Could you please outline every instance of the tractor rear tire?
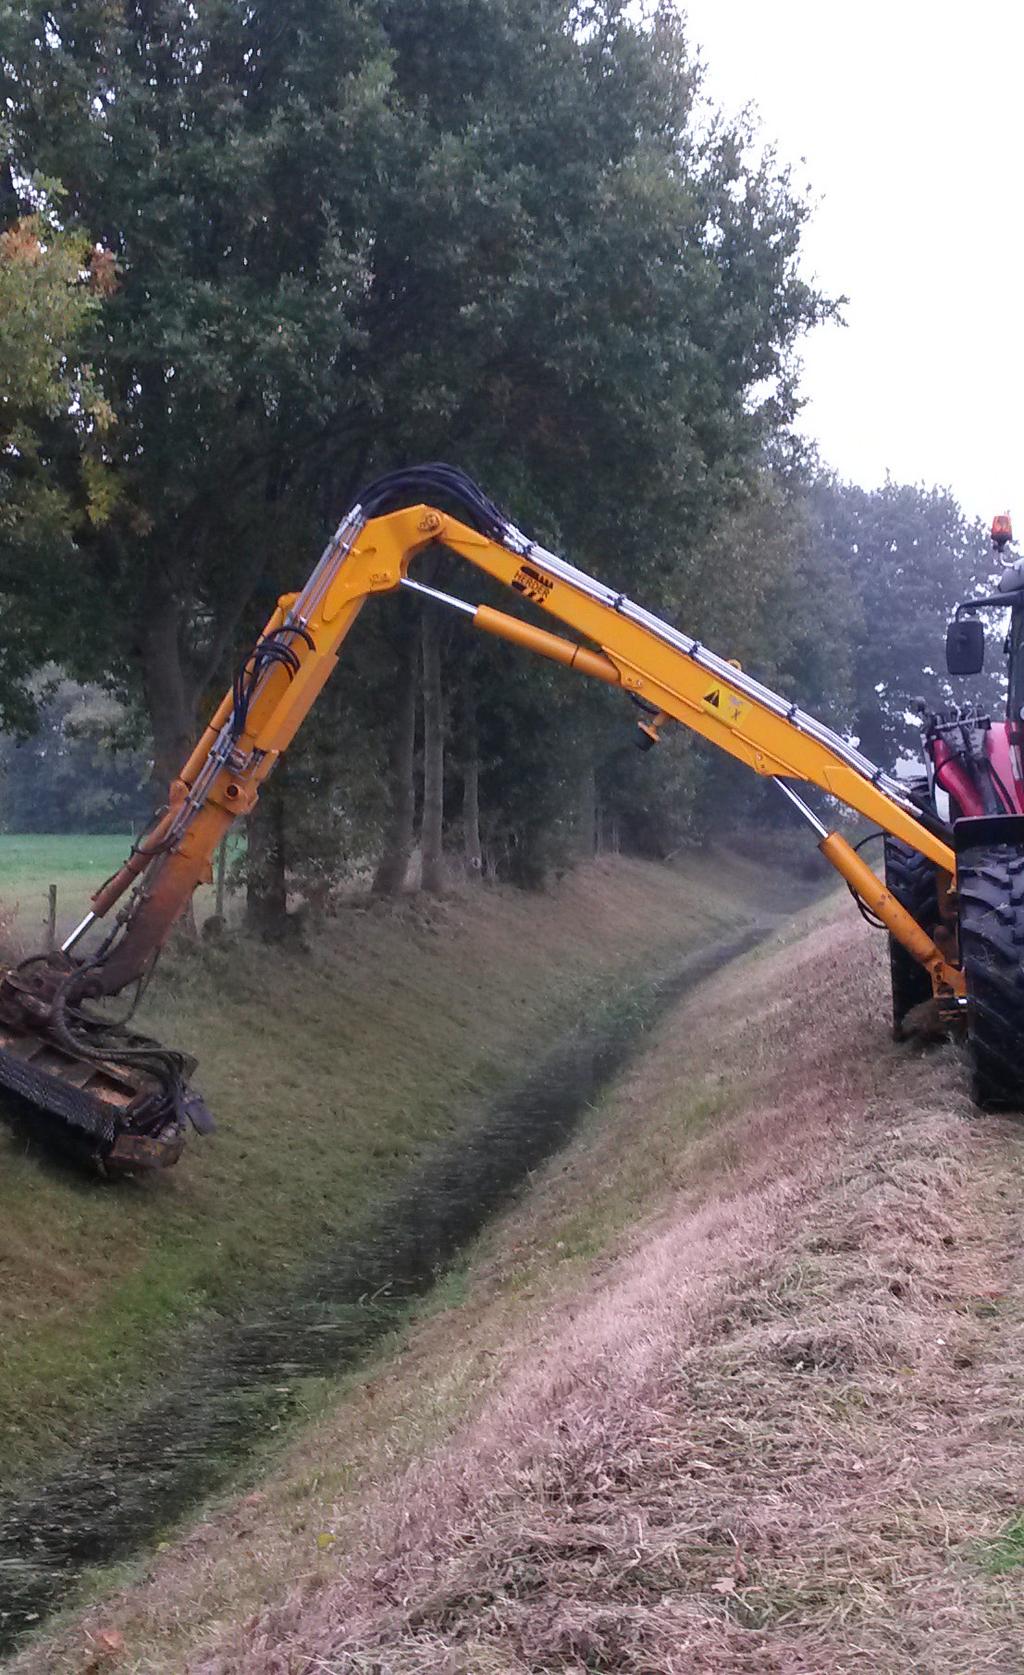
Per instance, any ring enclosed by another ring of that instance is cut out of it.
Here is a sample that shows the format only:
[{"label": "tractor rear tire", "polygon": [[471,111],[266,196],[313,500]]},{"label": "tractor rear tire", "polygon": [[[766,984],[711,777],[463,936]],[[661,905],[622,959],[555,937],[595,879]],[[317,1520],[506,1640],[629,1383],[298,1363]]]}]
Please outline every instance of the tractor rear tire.
[{"label": "tractor rear tire", "polygon": [[[885,880],[888,889],[901,905],[929,935],[933,934],[939,920],[937,869],[932,861],[887,833],[884,846]],[[933,999],[933,988],[929,974],[900,943],[889,936],[889,950],[894,1040],[900,1041],[907,1038],[904,1022],[910,1012]]]},{"label": "tractor rear tire", "polygon": [[1024,1109],[1024,854],[1015,846],[1006,844],[966,851],[958,860],[958,887],[961,958],[967,989],[967,1033],[975,1102],[984,1109]]}]

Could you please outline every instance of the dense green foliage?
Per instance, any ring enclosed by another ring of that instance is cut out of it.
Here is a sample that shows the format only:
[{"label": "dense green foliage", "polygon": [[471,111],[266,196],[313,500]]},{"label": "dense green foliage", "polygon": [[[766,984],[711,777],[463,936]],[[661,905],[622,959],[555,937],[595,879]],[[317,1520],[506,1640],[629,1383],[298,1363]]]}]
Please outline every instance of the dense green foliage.
[{"label": "dense green foliage", "polygon": [[[949,492],[887,482],[872,492],[844,482],[806,462],[799,468],[767,473],[759,493],[726,524],[708,551],[708,591],[716,565],[748,599],[740,640],[723,642],[775,686],[858,742],[871,759],[884,766],[922,754],[914,701],[922,698],[931,706],[977,699],[998,715],[1003,696],[996,655],[985,678],[952,682],[945,673],[944,642],[946,624],[958,600],[985,589],[993,560],[982,523],[968,519]],[[759,819],[789,818],[774,790],[751,781],[746,771],[719,766],[712,772],[716,789],[727,786],[728,801],[748,815],[756,805]]]},{"label": "dense green foliage", "polygon": [[[587,550],[634,588],[674,573],[749,470],[761,442],[792,411],[791,347],[824,307],[794,272],[803,209],[770,161],[757,161],[738,127],[695,120],[697,75],[678,22],[667,8],[641,25],[623,5],[510,0],[371,0],[125,4],[80,0],[46,9],[6,0],[2,36],[13,181],[44,175],[64,182],[68,217],[115,253],[118,285],[105,300],[89,345],[118,419],[114,440],[122,499],[118,515],[79,543],[79,581],[101,607],[108,668],[148,707],[160,773],[172,771],[206,701],[280,585],[302,575],[321,533],[366,475],[406,459],[444,454],[472,469],[537,532]],[[536,734],[548,690],[542,681],[522,694]],[[399,636],[388,627],[356,663],[381,662]]]},{"label": "dense green foliage", "polygon": [[130,736],[124,710],[112,696],[98,689],[55,678],[43,684],[36,728],[24,741],[0,735],[0,830],[21,833],[114,833],[140,829],[150,806],[146,794],[147,758]]},{"label": "dense green foliage", "polygon": [[[24,0],[1,0],[0,61],[5,79],[8,218],[44,202],[106,250],[105,282],[73,325],[106,400],[102,513],[64,520],[43,564],[28,564],[0,522],[0,575],[16,573],[68,674],[103,681],[149,722],[159,792],[278,591],[301,580],[328,529],[364,479],[397,464],[440,455],[468,468],[523,526],[765,672],[786,690],[871,734],[883,648],[858,641],[867,616],[911,603],[900,675],[886,688],[884,745],[892,744],[917,645],[973,554],[972,535],[946,500],[896,489],[867,497],[812,478],[788,459],[797,340],[832,309],[796,271],[805,205],[747,130],[700,107],[700,73],[672,7],[639,18],[622,0],[228,0],[59,0],[44,13]],[[254,823],[254,893],[267,889],[286,858],[302,888],[320,894],[339,871],[374,871],[381,889],[402,878],[420,817],[435,819],[442,742],[445,836],[452,851],[528,882],[599,839],[661,853],[694,831],[708,764],[686,745],[654,763],[635,759],[627,719],[607,700],[501,647],[473,647],[458,622],[427,638],[426,703],[419,623],[393,599],[364,614],[338,677]],[[2,621],[0,657],[40,663],[45,649]],[[75,427],[68,390],[50,408]]]},{"label": "dense green foliage", "polygon": [[916,697],[935,707],[953,694],[959,701],[968,695],[999,703],[999,682],[991,672],[987,681],[950,682],[945,672],[944,641],[946,625],[956,601],[982,588],[994,565],[985,528],[967,518],[949,491],[889,483],[873,493],[823,477],[814,484],[810,498],[812,524],[824,561],[843,566],[853,590],[856,612],[847,627],[852,683],[849,725],[870,757],[885,762],[914,747],[916,727],[906,711]]},{"label": "dense green foliage", "polygon": [[82,655],[84,621],[70,608],[76,592],[76,537],[104,524],[116,493],[104,455],[113,416],[81,354],[81,342],[98,313],[102,291],[94,282],[106,272],[98,252],[90,253],[85,239],[38,213],[16,214],[0,232],[0,620],[0,724],[25,730],[36,719],[30,681],[40,663],[57,656]]}]

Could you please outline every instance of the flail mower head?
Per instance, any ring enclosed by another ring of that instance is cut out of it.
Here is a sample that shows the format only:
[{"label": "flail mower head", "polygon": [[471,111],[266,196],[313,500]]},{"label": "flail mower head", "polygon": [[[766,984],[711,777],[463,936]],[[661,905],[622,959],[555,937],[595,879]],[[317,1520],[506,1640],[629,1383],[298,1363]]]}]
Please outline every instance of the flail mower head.
[{"label": "flail mower head", "polygon": [[108,1174],[165,1168],[178,1160],[190,1122],[203,1133],[213,1126],[201,1098],[186,1087],[194,1061],[122,1026],[88,1012],[84,1003],[89,996],[89,966],[54,954],[36,956],[0,974],[0,1089],[10,1096],[7,1112],[45,1140],[86,1159]]}]

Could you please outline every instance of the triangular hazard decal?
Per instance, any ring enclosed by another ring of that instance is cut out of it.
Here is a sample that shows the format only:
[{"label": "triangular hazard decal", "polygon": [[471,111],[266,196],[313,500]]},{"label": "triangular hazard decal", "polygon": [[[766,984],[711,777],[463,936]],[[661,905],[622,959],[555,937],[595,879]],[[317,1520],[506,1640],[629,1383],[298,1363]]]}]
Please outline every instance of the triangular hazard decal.
[{"label": "triangular hazard decal", "polygon": [[720,689],[714,689],[705,696],[704,703],[716,708],[720,707]]}]

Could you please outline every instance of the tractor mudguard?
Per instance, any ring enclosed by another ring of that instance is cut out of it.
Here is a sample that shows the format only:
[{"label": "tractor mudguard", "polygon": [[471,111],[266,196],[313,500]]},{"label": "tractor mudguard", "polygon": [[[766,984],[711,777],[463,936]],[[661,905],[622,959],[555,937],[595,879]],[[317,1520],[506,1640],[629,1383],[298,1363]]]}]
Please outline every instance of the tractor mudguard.
[{"label": "tractor mudguard", "polygon": [[1024,853],[1024,815],[1012,814],[998,814],[961,818],[955,821],[953,827],[953,847],[957,857],[969,850],[1004,844],[1018,846]]}]

